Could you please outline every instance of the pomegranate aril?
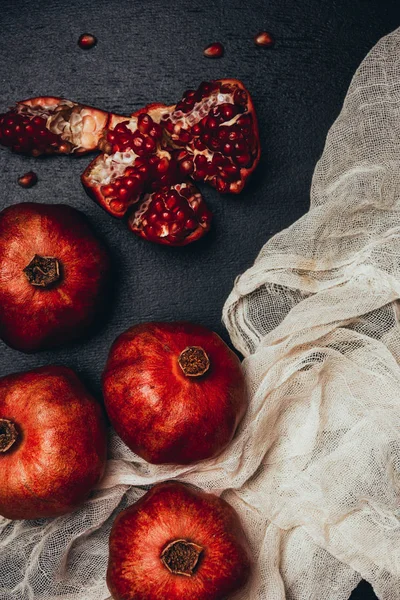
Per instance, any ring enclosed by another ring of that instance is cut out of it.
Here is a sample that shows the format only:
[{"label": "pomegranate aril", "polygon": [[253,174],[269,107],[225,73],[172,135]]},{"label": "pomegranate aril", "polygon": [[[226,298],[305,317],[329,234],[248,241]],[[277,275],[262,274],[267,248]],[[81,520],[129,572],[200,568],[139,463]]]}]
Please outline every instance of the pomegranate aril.
[{"label": "pomegranate aril", "polygon": [[211,117],[208,117],[205,122],[205,126],[209,131],[213,131],[217,129],[218,127],[218,122],[215,118]]},{"label": "pomegranate aril", "polygon": [[235,117],[238,113],[238,107],[232,104],[226,103],[225,103],[219,106],[219,112],[224,121],[229,121]]},{"label": "pomegranate aril", "polygon": [[206,147],[200,139],[196,138],[194,141],[194,146],[196,150],[203,151],[207,148]]},{"label": "pomegranate aril", "polygon": [[249,166],[252,161],[251,157],[249,154],[245,154],[243,155],[238,155],[234,157],[234,161],[239,165],[242,167],[246,167]]},{"label": "pomegranate aril", "polygon": [[119,200],[114,199],[110,201],[110,208],[114,211],[118,213],[125,211],[126,206],[124,202]]},{"label": "pomegranate aril", "polygon": [[197,123],[198,124],[193,125],[191,131],[193,135],[198,136],[202,133],[202,129],[201,125]]},{"label": "pomegranate aril", "polygon": [[144,147],[147,153],[148,152],[150,154],[154,153],[154,152],[156,149],[156,144],[153,138],[149,137],[147,137],[146,141],[145,139]]},{"label": "pomegranate aril", "polygon": [[187,143],[191,140],[191,136],[189,132],[185,130],[182,130],[180,133],[179,137],[179,141],[186,144]]},{"label": "pomegranate aril", "polygon": [[234,148],[232,144],[228,142],[224,144],[222,149],[225,155],[230,156],[233,154]]},{"label": "pomegranate aril", "polygon": [[269,33],[265,31],[261,31],[263,32],[259,32],[254,38],[254,41],[257,46],[270,47],[272,47],[275,43],[273,38],[270,33]]},{"label": "pomegranate aril", "polygon": [[229,184],[227,181],[220,177],[217,177],[216,180],[216,189],[221,193],[225,193],[229,191]]},{"label": "pomegranate aril", "polygon": [[137,125],[139,132],[144,134],[148,134],[152,128],[153,123],[153,119],[146,113],[144,113],[139,115]]},{"label": "pomegranate aril", "polygon": [[193,171],[194,168],[192,160],[188,159],[186,159],[180,163],[180,171],[185,175],[190,175]]},{"label": "pomegranate aril", "polygon": [[157,166],[157,171],[160,175],[164,174],[168,171],[169,167],[169,160],[165,157],[163,157],[160,161]]},{"label": "pomegranate aril", "polygon": [[223,45],[219,42],[215,42],[206,47],[203,52],[204,56],[208,58],[217,58],[222,57],[224,53],[224,49]]},{"label": "pomegranate aril", "polygon": [[78,44],[81,49],[89,49],[95,46],[97,42],[97,38],[93,35],[88,33],[85,33],[80,36],[78,40]]},{"label": "pomegranate aril", "polygon": [[28,188],[32,187],[37,183],[38,179],[37,174],[32,171],[30,171],[21,176],[18,180],[18,183],[21,187]]},{"label": "pomegranate aril", "polygon": [[106,197],[110,197],[115,195],[115,191],[113,186],[111,185],[104,185],[106,186],[102,186],[101,189],[102,194]]}]

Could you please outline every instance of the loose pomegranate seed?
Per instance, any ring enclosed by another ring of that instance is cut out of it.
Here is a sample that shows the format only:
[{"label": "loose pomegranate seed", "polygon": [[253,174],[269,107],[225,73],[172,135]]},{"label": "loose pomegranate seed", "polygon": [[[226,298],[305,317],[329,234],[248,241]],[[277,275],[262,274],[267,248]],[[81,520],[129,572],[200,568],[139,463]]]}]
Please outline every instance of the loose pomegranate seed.
[{"label": "loose pomegranate seed", "polygon": [[80,36],[78,40],[78,44],[81,49],[90,49],[95,46],[97,42],[97,38],[93,35],[88,33],[85,33]]},{"label": "loose pomegranate seed", "polygon": [[272,47],[275,43],[275,42],[272,36],[268,32],[264,31],[259,33],[254,37],[254,41],[256,45],[266,47]]},{"label": "loose pomegranate seed", "polygon": [[30,171],[21,176],[18,180],[18,182],[20,186],[25,188],[29,188],[33,186],[37,183],[38,179],[38,178],[35,172],[31,171]]},{"label": "loose pomegranate seed", "polygon": [[224,53],[224,49],[223,45],[219,42],[218,42],[211,44],[204,49],[203,53],[205,57],[210,58],[217,58],[222,57]]}]

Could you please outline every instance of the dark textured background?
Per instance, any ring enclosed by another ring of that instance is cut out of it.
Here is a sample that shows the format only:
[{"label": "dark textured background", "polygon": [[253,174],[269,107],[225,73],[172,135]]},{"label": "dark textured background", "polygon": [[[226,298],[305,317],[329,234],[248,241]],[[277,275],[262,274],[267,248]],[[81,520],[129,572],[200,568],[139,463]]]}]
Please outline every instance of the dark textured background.
[{"label": "dark textured background", "polygon": [[[151,101],[176,102],[185,89],[195,87],[203,80],[225,77],[242,78],[252,94],[259,119],[263,156],[257,173],[240,197],[224,198],[208,187],[201,189],[215,216],[213,230],[203,241],[182,249],[169,249],[137,239],[121,222],[115,221],[85,196],[79,176],[91,159],[63,157],[34,160],[0,149],[1,187],[0,208],[22,201],[68,203],[84,211],[110,247],[115,267],[116,302],[102,330],[90,340],[61,351],[27,357],[0,344],[1,375],[50,363],[61,363],[76,369],[95,393],[99,394],[99,378],[110,345],[116,335],[135,322],[158,319],[163,320],[189,319],[214,329],[228,340],[221,324],[221,309],[237,275],[250,266],[265,240],[300,217],[308,209],[311,175],[322,152],[327,131],[338,114],[353,73],[370,48],[384,35],[400,25],[400,2],[396,0],[272,0],[268,1],[218,0],[192,0],[98,1],[58,0],[51,2],[0,1],[1,44],[0,55],[0,112],[17,100],[40,95],[58,95],[116,112],[129,113]],[[274,49],[256,48],[252,38],[261,28],[271,32],[277,40]],[[210,60],[203,57],[202,49],[212,41],[221,41],[227,51],[222,59]],[[32,168],[39,176],[38,186],[24,191],[15,183],[19,176]],[[87,31],[96,35],[99,43],[93,50],[83,51],[76,44],[80,34]],[[352,596],[353,600],[375,599],[369,585],[362,583]]]}]

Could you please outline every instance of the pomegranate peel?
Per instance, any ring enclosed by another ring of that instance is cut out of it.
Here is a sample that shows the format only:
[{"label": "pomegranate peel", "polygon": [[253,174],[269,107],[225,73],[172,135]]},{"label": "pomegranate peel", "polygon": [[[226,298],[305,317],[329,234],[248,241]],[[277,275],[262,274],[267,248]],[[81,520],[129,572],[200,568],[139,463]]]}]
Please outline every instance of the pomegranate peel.
[{"label": "pomegranate peel", "polygon": [[153,322],[135,325],[119,336],[112,346],[103,375],[103,393],[106,410],[116,431],[129,448],[150,463],[159,464],[188,464],[214,457],[221,453],[230,443],[247,407],[247,397],[244,377],[239,360],[218,335],[201,326],[186,322],[164,323]]},{"label": "pomegranate peel", "polygon": [[0,337],[10,346],[23,352],[32,352],[59,346],[71,341],[90,329],[105,307],[110,273],[110,263],[108,255],[100,241],[96,239],[83,214],[69,206],[31,203],[22,203],[5,208],[0,215]]},{"label": "pomegranate peel", "polygon": [[237,513],[225,500],[180,482],[165,482],[156,485],[134,504],[119,514],[115,520],[111,531],[107,583],[114,600],[225,600],[244,586],[249,579],[252,563],[250,549]]},{"label": "pomegranate peel", "polygon": [[90,395],[72,370],[61,366],[48,366],[23,373],[17,373],[0,378],[0,467],[3,480],[7,484],[0,487],[0,515],[10,519],[34,519],[52,517],[68,513],[85,501],[103,473],[106,459],[107,441],[104,419],[100,405]]}]

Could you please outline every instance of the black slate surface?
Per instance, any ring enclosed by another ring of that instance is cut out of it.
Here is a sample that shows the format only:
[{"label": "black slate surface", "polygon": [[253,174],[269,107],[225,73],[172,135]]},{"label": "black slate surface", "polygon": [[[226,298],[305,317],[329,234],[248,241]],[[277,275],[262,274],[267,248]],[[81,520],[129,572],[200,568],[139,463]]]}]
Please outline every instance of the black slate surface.
[{"label": "black slate surface", "polygon": [[[62,96],[126,115],[150,101],[177,102],[183,91],[211,78],[232,77],[242,79],[252,94],[259,119],[263,156],[258,170],[251,183],[239,197],[223,197],[209,187],[201,189],[215,216],[212,232],[200,242],[183,249],[171,249],[150,244],[133,236],[122,223],[114,220],[85,196],[79,177],[90,159],[68,157],[36,159],[14,155],[4,149],[0,150],[1,187],[0,208],[22,201],[69,203],[85,212],[110,248],[114,260],[116,300],[107,322],[93,338],[63,350],[30,356],[13,351],[0,342],[0,375],[49,363],[65,364],[77,370],[96,395],[100,392],[99,379],[110,345],[116,335],[137,321],[189,319],[212,328],[228,340],[221,323],[221,310],[236,275],[248,268],[267,239],[307,212],[312,171],[322,152],[327,131],[338,114],[352,76],[359,63],[378,39],[400,25],[400,3],[396,0],[272,0],[268,1],[214,0],[170,1],[162,0],[127,1],[119,0],[30,2],[14,0],[0,3],[1,42],[0,55],[0,112],[18,100],[40,95]],[[271,32],[277,40],[274,49],[256,48],[252,38],[261,28]],[[223,59],[211,60],[202,57],[203,47],[214,41],[221,41],[227,50]],[[39,184],[30,190],[20,189],[15,180],[29,169],[38,172]],[[97,35],[98,45],[92,50],[82,51],[76,41],[83,31]],[[353,600],[368,600],[376,597],[364,581],[352,595]]]}]

